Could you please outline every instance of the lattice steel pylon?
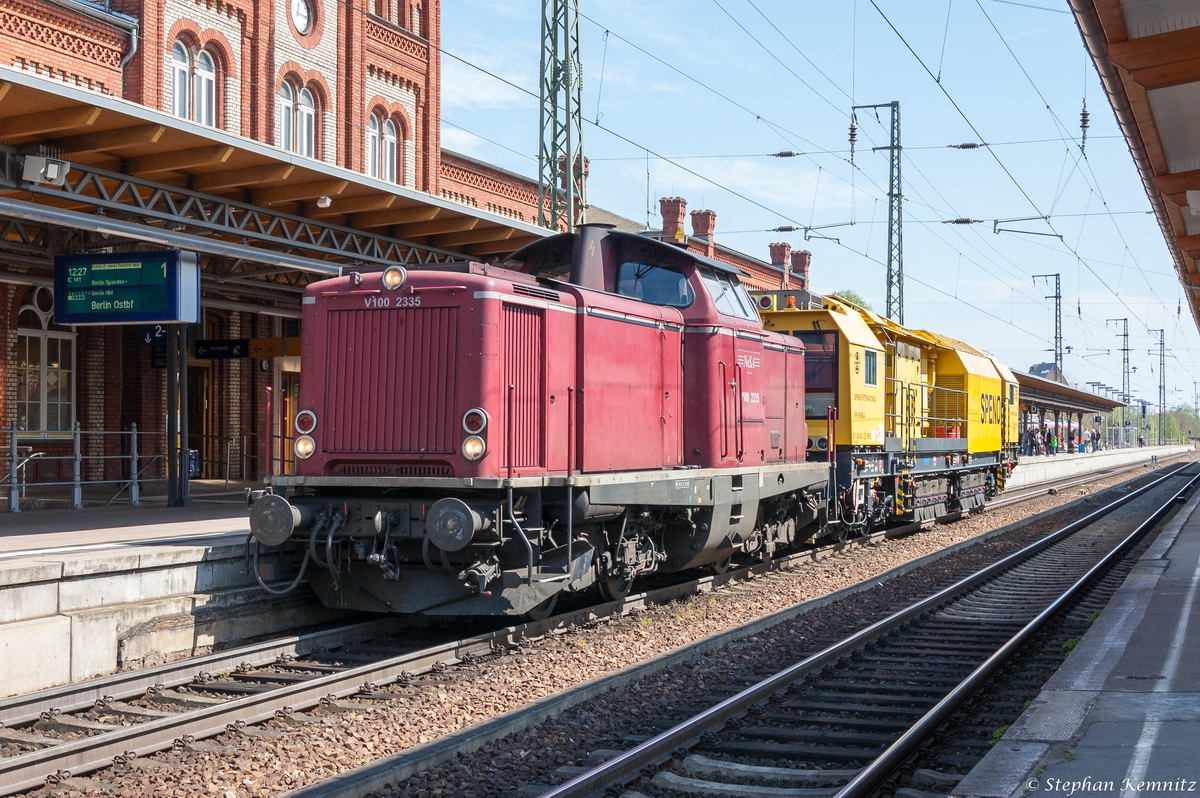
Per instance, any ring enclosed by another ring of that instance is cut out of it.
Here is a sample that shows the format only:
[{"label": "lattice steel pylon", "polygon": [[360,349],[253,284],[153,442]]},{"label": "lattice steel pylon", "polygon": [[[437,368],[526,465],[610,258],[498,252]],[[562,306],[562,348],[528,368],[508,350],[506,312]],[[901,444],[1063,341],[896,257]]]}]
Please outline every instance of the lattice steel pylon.
[{"label": "lattice steel pylon", "polygon": [[886,316],[900,324],[904,324],[902,221],[901,139],[900,128],[900,105],[898,100],[883,104],[853,106],[852,110],[887,108],[891,109],[890,130],[890,142],[888,146],[876,147],[872,151],[888,150],[890,157],[889,184],[887,286],[886,291]]},{"label": "lattice steel pylon", "polygon": [[1123,343],[1121,350],[1123,354],[1122,385],[1122,401],[1127,405],[1122,410],[1122,446],[1126,445],[1123,437],[1127,434],[1125,429],[1128,425],[1128,404],[1130,400],[1130,375],[1128,318],[1111,318],[1105,322],[1119,322],[1122,326],[1121,336]]},{"label": "lattice steel pylon", "polygon": [[578,0],[544,0],[541,27],[542,46],[540,96],[539,195],[538,224],[557,231],[561,226],[569,231],[586,220],[586,164],[583,153],[582,102],[582,66],[580,47]]},{"label": "lattice steel pylon", "polygon": [[1165,329],[1147,330],[1152,334],[1157,333],[1159,337],[1159,375],[1158,398],[1159,411],[1158,415],[1157,444],[1162,445],[1164,440],[1166,405],[1165,370]]},{"label": "lattice steel pylon", "polygon": [[1061,276],[1059,272],[1054,274],[1047,274],[1033,275],[1034,282],[1043,278],[1048,279],[1053,277],[1055,281],[1055,295],[1045,297],[1056,300],[1055,313],[1055,330],[1054,345],[1055,363],[1059,378],[1064,379],[1063,372],[1063,350],[1061,292]]}]

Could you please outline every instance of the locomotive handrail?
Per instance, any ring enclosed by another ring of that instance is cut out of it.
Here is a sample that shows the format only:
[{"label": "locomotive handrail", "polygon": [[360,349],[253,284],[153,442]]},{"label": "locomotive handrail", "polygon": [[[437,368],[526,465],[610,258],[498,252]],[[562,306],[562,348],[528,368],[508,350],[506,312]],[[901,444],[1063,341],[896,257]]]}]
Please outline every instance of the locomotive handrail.
[{"label": "locomotive handrail", "polygon": [[[517,535],[524,544],[527,552],[528,561],[527,568],[526,584],[532,584],[533,578],[534,556],[532,546],[526,534],[516,519],[513,507],[513,491],[511,483],[507,490],[507,498],[506,509],[511,523],[516,531]],[[570,565],[568,561],[568,570]]]}]

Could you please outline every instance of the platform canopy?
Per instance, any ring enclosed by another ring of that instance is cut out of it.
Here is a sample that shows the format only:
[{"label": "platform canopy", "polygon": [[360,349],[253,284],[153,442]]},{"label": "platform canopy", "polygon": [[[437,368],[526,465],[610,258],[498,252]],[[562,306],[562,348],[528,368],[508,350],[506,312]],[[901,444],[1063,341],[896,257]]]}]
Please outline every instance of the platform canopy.
[{"label": "platform canopy", "polygon": [[[177,117],[135,103],[0,66],[0,261],[20,267],[50,266],[50,252],[87,251],[128,241],[191,250],[202,255],[204,287],[231,290],[268,288],[297,294],[311,280],[339,273],[343,267],[401,263],[414,266],[454,259],[497,258],[548,234],[548,230],[377,179]],[[69,169],[64,184],[28,179],[27,156],[44,156],[65,161]]]},{"label": "platform canopy", "polygon": [[1013,372],[1019,385],[1021,404],[1027,408],[1035,407],[1073,413],[1105,413],[1127,406],[1123,403],[1027,373]]},{"label": "platform canopy", "polygon": [[1176,272],[1187,294],[1194,321],[1200,326],[1200,207],[1200,17],[1194,3],[1159,0],[1070,0],[1081,34],[1097,68],[1175,262]]}]

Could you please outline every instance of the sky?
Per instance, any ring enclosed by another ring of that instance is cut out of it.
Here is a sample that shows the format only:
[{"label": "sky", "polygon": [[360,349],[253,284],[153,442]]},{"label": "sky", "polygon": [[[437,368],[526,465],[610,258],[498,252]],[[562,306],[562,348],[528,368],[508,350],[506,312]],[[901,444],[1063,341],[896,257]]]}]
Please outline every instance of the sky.
[{"label": "sky", "polygon": [[[1089,381],[1121,387],[1121,319],[1128,319],[1132,396],[1158,404],[1158,329],[1165,330],[1167,404],[1192,406],[1200,368],[1197,333],[1156,218],[1065,0],[658,0],[580,0],[585,152],[590,162],[587,202],[659,229],[658,198],[684,196],[690,208],[716,211],[716,243],[769,261],[768,244],[779,240],[812,252],[811,287],[820,294],[851,288],[883,313],[886,289],[888,152],[890,110],[858,110],[854,155],[848,142],[852,106],[899,102],[902,144],[904,313],[906,326],[933,330],[989,351],[1018,372],[1054,359],[1054,282],[1033,276],[1060,274],[1065,375],[1085,391]],[[541,5],[527,0],[444,0],[442,8],[442,145],[536,179]],[[1083,141],[1080,120],[1085,101],[1090,123]],[[781,226],[813,228],[808,232],[771,232]],[[952,148],[961,143],[987,143],[974,149]]]}]

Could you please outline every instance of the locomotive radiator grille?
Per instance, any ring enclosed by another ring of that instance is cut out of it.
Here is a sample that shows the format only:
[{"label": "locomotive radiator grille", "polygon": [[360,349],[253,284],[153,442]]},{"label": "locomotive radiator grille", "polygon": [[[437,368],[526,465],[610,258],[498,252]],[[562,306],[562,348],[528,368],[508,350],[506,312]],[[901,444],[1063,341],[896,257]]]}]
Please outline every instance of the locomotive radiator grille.
[{"label": "locomotive radiator grille", "polygon": [[503,308],[503,358],[506,419],[511,418],[511,466],[507,461],[509,452],[501,452],[506,467],[519,468],[544,466],[544,448],[542,444],[542,420],[544,416],[543,363],[543,346],[545,319],[545,310],[504,303]]},{"label": "locomotive radiator grille", "polygon": [[390,452],[452,454],[458,449],[457,421],[452,407],[456,382],[458,307],[396,310],[343,310],[330,312],[326,353],[328,374],[325,386],[326,423],[322,442],[326,452]]}]

